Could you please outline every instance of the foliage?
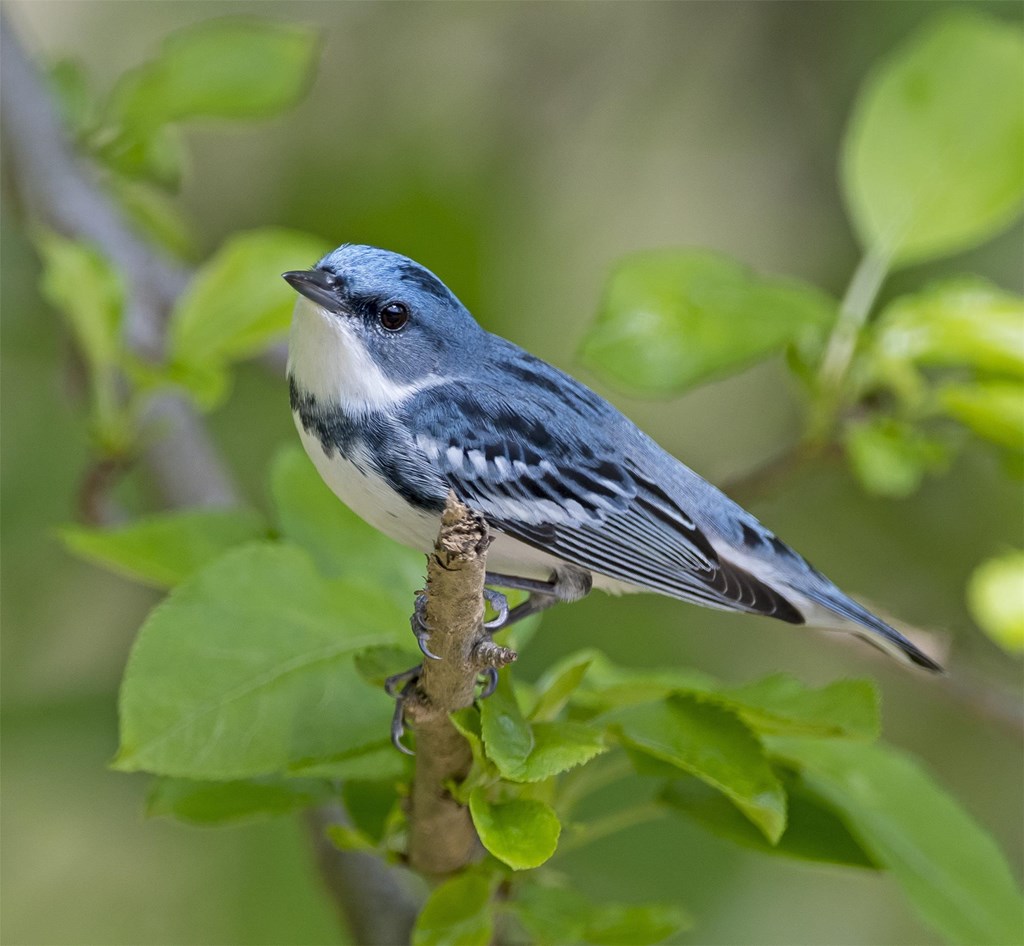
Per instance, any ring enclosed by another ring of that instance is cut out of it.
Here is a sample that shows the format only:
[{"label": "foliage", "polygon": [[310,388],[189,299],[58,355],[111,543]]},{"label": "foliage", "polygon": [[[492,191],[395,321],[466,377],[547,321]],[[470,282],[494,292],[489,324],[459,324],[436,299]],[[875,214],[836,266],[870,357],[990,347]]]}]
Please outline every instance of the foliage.
[{"label": "foliage", "polygon": [[[1005,861],[993,841],[911,758],[879,742],[878,694],[868,681],[841,681],[815,689],[783,675],[736,688],[693,671],[648,671],[617,666],[596,652],[574,653],[530,685],[503,671],[494,695],[453,719],[473,751],[473,771],[451,791],[469,810],[488,858],[434,888],[416,924],[416,943],[489,943],[497,930],[543,942],[655,943],[690,924],[677,906],[590,902],[565,887],[557,867],[567,852],[642,820],[677,816],[762,854],[891,873],[919,914],[950,942],[1010,942],[1018,934],[1021,903]],[[943,282],[892,301],[868,324],[883,278],[894,267],[951,253],[987,238],[1016,214],[1024,188],[1019,161],[1023,123],[1013,94],[1022,45],[1017,31],[971,14],[944,16],[881,64],[863,90],[846,133],[841,170],[847,206],[865,253],[842,303],[796,280],[760,276],[728,258],[698,250],[637,253],[615,268],[583,353],[592,370],[652,396],[674,394],[783,352],[808,397],[808,443],[840,443],[864,488],[883,496],[908,496],[971,435],[987,440],[1011,462],[1021,463],[1024,306],[1018,297],[968,278]],[[418,659],[403,625],[421,566],[339,505],[295,447],[281,452],[271,471],[272,524],[253,512],[191,512],[146,518],[108,530],[67,529],[66,544],[91,560],[170,590],[142,626],[123,679],[117,769],[154,774],[149,812],[207,825],[279,815],[330,799],[344,800],[353,825],[330,832],[335,845],[399,858],[406,835],[407,762],[386,741],[392,704],[380,689],[380,677]],[[46,297],[63,312],[89,369],[94,435],[100,454],[117,457],[140,450],[134,421],[154,391],[176,386],[211,411],[228,391],[231,365],[282,338],[292,300],[278,273],[307,265],[327,247],[310,235],[280,229],[235,234],[198,269],[171,314],[166,354],[146,363],[128,355],[120,341],[125,303],[120,276],[94,247],[39,233]],[[309,80],[317,39],[304,27],[228,18],[176,34],[153,60],[124,75],[106,101],[94,99],[85,76],[71,63],[60,63],[52,75],[70,129],[105,170],[109,189],[145,231],[176,253],[188,248],[187,230],[166,198],[186,169],[179,125],[203,117],[253,118],[275,114],[298,99]],[[984,567],[971,586],[978,621],[998,640],[1019,648],[1023,603],[1004,590],[1020,579],[1015,558]],[[636,806],[594,816],[587,802],[613,781],[627,785]]]}]

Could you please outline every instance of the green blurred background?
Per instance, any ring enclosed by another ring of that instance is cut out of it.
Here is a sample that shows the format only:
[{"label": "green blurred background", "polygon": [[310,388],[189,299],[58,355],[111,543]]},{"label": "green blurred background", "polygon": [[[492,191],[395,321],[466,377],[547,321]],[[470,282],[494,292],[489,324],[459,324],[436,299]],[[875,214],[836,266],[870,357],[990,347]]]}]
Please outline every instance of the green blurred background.
[{"label": "green blurred background", "polygon": [[[237,229],[275,224],[311,231],[331,243],[368,242],[409,254],[441,275],[485,325],[569,370],[611,264],[630,250],[699,245],[730,254],[765,272],[796,275],[840,295],[859,257],[836,184],[836,154],[850,103],[871,64],[945,3],[556,3],[6,2],[4,8],[27,46],[42,57],[74,56],[86,63],[99,89],[148,56],[171,30],[212,17],[244,13],[317,25],[324,35],[321,67],[308,99],[279,120],[245,125],[200,124],[186,132],[192,158],[181,195],[204,255]],[[89,458],[83,408],[60,322],[35,293],[38,266],[9,198],[2,215],[3,555],[3,943],[332,943],[340,939],[297,820],[206,830],[141,817],[146,780],[105,770],[116,745],[116,688],[132,638],[155,595],[70,558],[54,538],[55,528],[73,518],[76,486]],[[866,498],[841,465],[817,465],[752,504],[756,513],[847,589],[954,639],[954,668],[969,668],[968,695],[876,659],[870,650],[757,619],[732,617],[653,598],[593,599],[553,613],[519,665],[528,678],[563,653],[594,643],[625,664],[691,664],[737,683],[786,669],[815,684],[848,675],[872,675],[883,687],[886,737],[916,754],[999,842],[1020,878],[1024,856],[1024,769],[1019,730],[984,714],[985,679],[1016,691],[1021,669],[972,627],[963,603],[964,583],[976,563],[1021,541],[1021,490],[980,447],[906,502]],[[935,943],[885,877],[761,858],[712,839],[687,823],[667,819],[598,843],[568,862],[582,889],[596,898],[677,900],[696,913],[698,924],[679,943]],[[690,466],[719,483],[744,475],[790,445],[799,432],[800,400],[780,364],[770,363],[670,402],[643,402],[595,385]],[[265,467],[276,446],[294,439],[284,384],[261,367],[247,365],[211,425],[252,503],[266,504]],[[892,277],[886,298],[937,273],[973,272],[1020,292],[1022,231],[1019,224],[979,251]],[[1022,18],[1019,3],[972,4],[1004,18]]]}]

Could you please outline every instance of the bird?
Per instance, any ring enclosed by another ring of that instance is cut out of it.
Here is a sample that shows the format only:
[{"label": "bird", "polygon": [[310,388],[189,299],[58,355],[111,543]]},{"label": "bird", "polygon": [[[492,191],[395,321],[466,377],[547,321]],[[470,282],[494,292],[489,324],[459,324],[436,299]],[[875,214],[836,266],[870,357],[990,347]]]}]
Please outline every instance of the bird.
[{"label": "bird", "polygon": [[[486,556],[488,586],[529,592],[527,600],[509,612],[501,592],[488,592],[500,615],[488,627],[500,626],[558,603],[578,600],[594,589],[610,592],[652,592],[715,609],[768,616],[789,623],[851,632],[905,662],[936,672],[943,668],[902,634],[854,600],[748,512],[660,446],[602,396],[568,374],[483,327],[437,275],[406,256],[368,245],[342,244],[310,268],[282,274],[298,294],[290,332],[287,372],[291,410],[305,451],[332,492],[370,525],[398,542],[426,553],[433,547],[449,492],[485,519],[492,541]],[[413,620],[422,651],[430,657],[427,627]]]}]

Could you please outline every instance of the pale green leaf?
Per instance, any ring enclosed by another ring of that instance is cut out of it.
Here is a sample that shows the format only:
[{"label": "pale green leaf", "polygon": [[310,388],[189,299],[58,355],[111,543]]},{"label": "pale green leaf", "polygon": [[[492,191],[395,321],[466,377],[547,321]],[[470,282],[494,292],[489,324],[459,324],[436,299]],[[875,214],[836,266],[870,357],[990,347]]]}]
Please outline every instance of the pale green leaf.
[{"label": "pale green leaf", "polygon": [[987,372],[1024,377],[1024,299],[979,280],[954,280],[937,285],[919,293],[897,299],[884,310],[872,331],[874,353],[876,358],[895,363],[909,362],[925,366],[968,366]]},{"label": "pale green leaf", "polygon": [[1000,381],[993,380],[959,384],[948,384],[939,391],[939,400],[944,411],[961,422],[983,438],[1015,451],[1024,451],[1024,383],[1012,381]]},{"label": "pale green leaf", "polygon": [[790,675],[778,674],[744,686],[720,691],[713,697],[736,711],[747,724],[763,733],[785,733],[875,739],[880,730],[879,692],[875,684],[867,680],[841,680],[819,688],[810,688]]},{"label": "pale green leaf", "polygon": [[582,354],[585,364],[603,377],[638,393],[659,396],[677,393],[709,379],[735,372],[758,360],[783,351],[791,343],[820,343],[835,317],[835,302],[820,291],[792,280],[763,277],[727,257],[696,250],[662,250],[642,253],[626,258],[615,268],[605,289],[598,317],[583,343]]},{"label": "pale green leaf", "polygon": [[497,880],[478,870],[472,870],[452,877],[432,890],[416,922],[412,937],[413,946],[490,946],[493,932],[491,901]]},{"label": "pale green leaf", "polygon": [[873,416],[848,424],[844,432],[844,444],[851,467],[864,489],[873,494],[893,498],[906,498],[917,490],[927,473],[943,469],[949,461],[949,451],[945,444],[927,436],[915,427],[890,417]]},{"label": "pale green leaf", "polygon": [[64,544],[77,555],[141,582],[164,588],[174,586],[233,547],[267,535],[267,526],[262,516],[252,509],[216,509],[157,514],[134,520],[126,524],[100,529],[78,526],[65,527],[60,531]]},{"label": "pale green leaf", "polygon": [[786,801],[784,789],[770,767],[762,746],[755,735],[733,711],[700,698],[677,693],[666,700],[618,709],[601,718],[620,735],[624,743],[693,775],[725,794],[774,844],[782,834],[786,823]]},{"label": "pale green leaf", "polygon": [[593,652],[586,651],[571,655],[549,669],[536,684],[537,697],[529,716],[534,721],[551,721],[559,714],[581,682],[594,658]]},{"label": "pale green leaf", "polygon": [[185,147],[178,127],[164,125],[146,128],[109,130],[93,135],[90,141],[96,157],[119,175],[130,179],[148,181],[167,190],[176,190],[180,184],[186,161]]},{"label": "pale green leaf", "polygon": [[545,780],[559,773],[583,764],[607,749],[600,730],[582,723],[567,721],[535,722],[531,727],[533,742],[532,748],[522,763],[513,768],[499,769],[504,777],[514,782],[535,782]]},{"label": "pale green leaf", "polygon": [[509,672],[505,669],[499,673],[499,682],[493,694],[480,705],[481,732],[487,756],[493,761],[503,775],[520,771],[534,747],[533,731],[523,715],[513,690]]},{"label": "pale green leaf", "polygon": [[326,836],[335,847],[342,851],[373,851],[376,847],[374,841],[364,832],[349,825],[341,824],[331,824],[326,827]]},{"label": "pale green leaf", "polygon": [[984,632],[1009,653],[1024,653],[1024,552],[1015,551],[986,561],[976,568],[969,582],[967,599],[973,617]]},{"label": "pale green leaf", "polygon": [[73,138],[83,135],[94,126],[98,118],[98,104],[89,86],[89,82],[84,65],[79,61],[65,58],[53,63],[47,76],[67,132]]},{"label": "pale green leaf", "polygon": [[110,121],[139,133],[166,123],[195,118],[214,117],[239,119],[269,117],[293,105],[303,96],[311,80],[318,43],[316,32],[307,26],[252,17],[230,17],[209,19],[174,32],[165,39],[156,58],[122,75],[111,96]]},{"label": "pale green leaf", "polygon": [[39,231],[36,240],[44,265],[41,286],[42,296],[65,316],[91,371],[96,372],[107,371],[118,362],[121,350],[121,325],[124,301],[124,291],[121,279],[107,259],[88,243],[69,239],[52,232]]},{"label": "pale green leaf", "polygon": [[186,367],[222,364],[231,359],[252,355],[286,332],[297,295],[280,276],[283,271],[308,268],[324,253],[325,245],[321,240],[306,233],[276,228],[268,228],[234,234],[201,268],[175,307],[169,329],[169,351],[171,360]]},{"label": "pale green leaf", "polygon": [[1012,944],[1024,941],[1024,904],[1005,859],[991,837],[911,759],[884,745],[849,741],[779,738],[770,740],[771,751],[799,767],[810,788],[832,805],[871,858],[893,874],[920,915],[952,944]]},{"label": "pale green leaf", "polygon": [[540,866],[554,854],[561,828],[557,815],[550,806],[538,800],[522,798],[493,803],[489,802],[483,788],[477,788],[470,794],[470,812],[481,842],[490,853],[514,870],[530,869]]},{"label": "pale green leaf", "polygon": [[372,590],[350,583],[323,580],[304,551],[282,543],[244,545],[217,559],[177,587],[146,619],[130,656],[120,696],[121,744],[114,767],[201,779],[235,779],[288,771],[292,766],[378,747],[388,732],[394,701],[362,681],[353,664],[353,654],[374,643],[393,641],[408,618]]},{"label": "pale green leaf", "polygon": [[847,205],[863,245],[896,265],[921,261],[965,249],[995,234],[1017,215],[1024,192],[1024,110],[1020,105],[1021,67],[1024,51],[1020,29],[1014,24],[959,10],[932,20],[876,68],[863,88],[846,132],[842,163],[842,178]]},{"label": "pale green leaf", "polygon": [[369,742],[356,748],[335,753],[321,752],[312,757],[295,761],[286,766],[289,776],[329,779],[333,781],[358,780],[396,779],[407,775],[409,766],[408,757],[396,751],[388,738],[383,737],[378,740]]},{"label": "pale green leaf", "polygon": [[651,946],[692,925],[692,920],[685,911],[673,905],[665,904],[628,904],[612,903],[595,906],[585,926],[584,935],[586,942],[601,946],[621,946],[625,943],[635,946]]},{"label": "pale green leaf", "polygon": [[533,942],[545,946],[561,946],[582,941],[586,923],[593,908],[591,903],[573,889],[545,886],[534,883],[526,882],[517,888],[511,907]]},{"label": "pale green leaf", "polygon": [[332,790],[328,783],[316,780],[276,778],[218,781],[200,781],[178,778],[158,778],[153,781],[147,797],[147,814],[151,816],[170,816],[190,823],[206,825],[221,824],[283,815],[322,803],[331,798]]},{"label": "pale green leaf", "polygon": [[190,259],[195,251],[196,242],[190,223],[173,198],[163,191],[144,181],[133,180],[119,175],[113,175],[108,178],[107,184],[121,208],[142,231],[171,254],[182,259]]}]

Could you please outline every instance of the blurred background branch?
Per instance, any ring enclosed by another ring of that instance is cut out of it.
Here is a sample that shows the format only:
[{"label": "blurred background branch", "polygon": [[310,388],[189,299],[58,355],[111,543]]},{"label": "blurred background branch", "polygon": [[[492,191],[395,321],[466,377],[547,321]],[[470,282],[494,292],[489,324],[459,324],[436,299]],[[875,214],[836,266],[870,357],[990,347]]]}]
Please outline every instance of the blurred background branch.
[{"label": "blurred background branch", "polygon": [[[86,164],[76,156],[64,133],[52,99],[7,20],[1,13],[0,89],[5,146],[10,148],[16,187],[24,211],[69,236],[94,241],[129,277],[127,345],[145,358],[163,350],[163,336],[172,307],[188,284],[189,271],[173,263],[130,227],[108,197],[98,188]],[[160,394],[150,401],[142,431],[148,445],[142,460],[167,508],[209,507],[238,505],[241,496],[201,417],[184,395]],[[324,835],[327,826],[346,822],[342,808],[336,806],[311,811],[308,821],[312,842],[324,880],[356,942],[370,944],[406,943],[420,903],[410,892],[408,883],[377,857],[337,850]],[[85,503],[88,513],[108,519],[115,514],[107,494],[114,484],[111,476],[96,475],[109,464],[101,460],[86,477]]]}]

